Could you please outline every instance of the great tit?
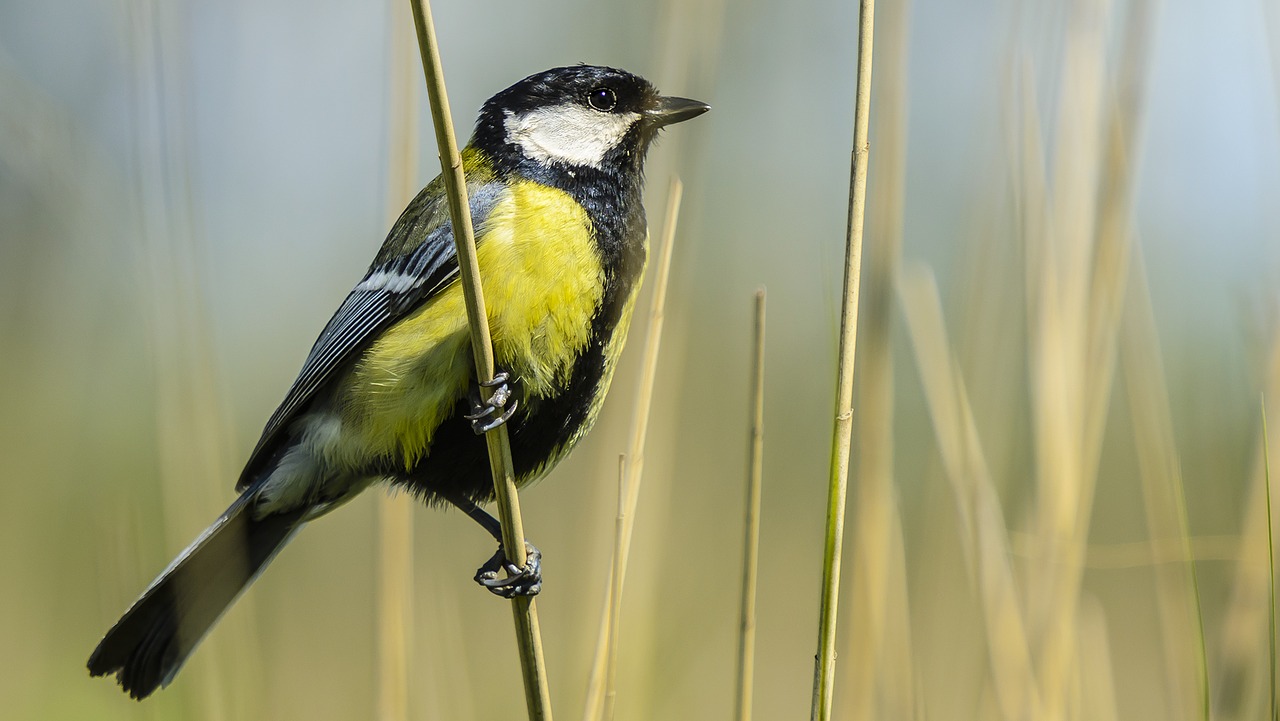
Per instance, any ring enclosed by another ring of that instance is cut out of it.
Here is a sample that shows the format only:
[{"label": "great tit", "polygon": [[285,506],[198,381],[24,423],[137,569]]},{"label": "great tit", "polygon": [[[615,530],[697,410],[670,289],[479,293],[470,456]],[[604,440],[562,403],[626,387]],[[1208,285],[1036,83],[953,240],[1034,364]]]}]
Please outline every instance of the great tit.
[{"label": "great tit", "polygon": [[[661,96],[648,81],[619,69],[580,65],[551,69],[517,82],[486,101],[462,156],[496,361],[501,370],[496,389],[477,386],[444,186],[439,176],[420,192],[396,221],[372,264],[324,328],[281,405],[271,416],[237,483],[238,499],[163,571],[101,641],[87,663],[92,676],[115,673],[123,689],[139,700],[170,681],[220,615],[302,527],[381,480],[408,489],[428,503],[456,505],[502,542],[499,523],[478,506],[494,496],[483,431],[505,421],[509,431],[516,481],[522,486],[545,474],[583,438],[598,416],[626,335],[647,257],[647,230],[642,198],[644,157],[659,128],[703,114],[710,106],[693,100]],[[477,574],[477,580],[502,596],[537,594],[541,584],[536,548],[524,569],[508,564],[501,549]]]}]

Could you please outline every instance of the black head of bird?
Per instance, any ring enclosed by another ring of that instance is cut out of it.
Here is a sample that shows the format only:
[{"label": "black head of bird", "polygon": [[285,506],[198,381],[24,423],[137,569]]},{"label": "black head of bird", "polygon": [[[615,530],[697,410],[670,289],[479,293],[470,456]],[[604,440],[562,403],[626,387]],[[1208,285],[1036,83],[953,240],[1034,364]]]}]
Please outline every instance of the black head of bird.
[{"label": "black head of bird", "polygon": [[472,144],[490,154],[500,169],[510,169],[536,175],[543,168],[580,171],[587,169],[607,173],[639,172],[649,145],[662,127],[698,116],[710,108],[704,103],[682,98],[661,96],[649,81],[625,71],[605,67],[582,65],[552,69],[529,77],[496,94],[482,106]]}]

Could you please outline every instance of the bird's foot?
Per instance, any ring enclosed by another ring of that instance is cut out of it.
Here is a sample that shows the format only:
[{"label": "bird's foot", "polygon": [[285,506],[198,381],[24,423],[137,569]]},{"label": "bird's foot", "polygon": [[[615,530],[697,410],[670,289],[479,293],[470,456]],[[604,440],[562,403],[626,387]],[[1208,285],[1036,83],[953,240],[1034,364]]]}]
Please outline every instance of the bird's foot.
[{"label": "bird's foot", "polygon": [[[474,433],[481,435],[505,423],[512,417],[518,406],[518,399],[514,398],[513,386],[516,381],[511,381],[508,373],[504,371],[496,373],[492,380],[478,383],[473,393],[472,402],[473,413],[462,416],[471,422]],[[483,393],[479,388],[492,388],[493,391],[487,401],[482,401]]]},{"label": "bird's foot", "polygon": [[[507,558],[502,547],[482,566],[476,571],[475,581],[493,593],[505,598],[513,598],[519,596],[533,597],[540,592],[542,579],[540,566],[541,550],[525,541],[526,561],[523,567],[516,566]],[[507,575],[504,579],[498,577],[498,571],[505,571]]]}]

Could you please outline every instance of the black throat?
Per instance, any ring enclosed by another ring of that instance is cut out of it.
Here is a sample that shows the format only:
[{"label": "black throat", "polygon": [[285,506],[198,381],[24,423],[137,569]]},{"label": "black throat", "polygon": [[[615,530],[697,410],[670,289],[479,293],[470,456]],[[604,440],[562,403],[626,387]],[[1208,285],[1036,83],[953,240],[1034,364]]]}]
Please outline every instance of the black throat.
[{"label": "black throat", "polygon": [[519,146],[507,141],[503,118],[494,113],[484,113],[469,144],[486,154],[499,181],[520,178],[563,190],[584,208],[592,224],[602,263],[607,274],[626,284],[624,295],[644,265],[644,241],[647,228],[643,202],[643,158],[649,142],[638,125],[630,130],[620,143],[606,153],[597,167],[538,161],[527,157]]}]

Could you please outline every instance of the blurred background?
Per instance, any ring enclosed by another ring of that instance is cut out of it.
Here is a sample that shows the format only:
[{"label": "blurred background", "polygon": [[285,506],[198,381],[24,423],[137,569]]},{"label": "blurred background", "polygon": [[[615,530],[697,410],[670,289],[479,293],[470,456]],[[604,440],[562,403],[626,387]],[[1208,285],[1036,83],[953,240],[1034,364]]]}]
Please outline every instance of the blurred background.
[{"label": "blurred background", "polygon": [[[1274,671],[1267,643],[1271,601],[1260,397],[1267,393],[1274,453],[1280,454],[1280,113],[1280,7],[1272,0],[881,1],[877,6],[870,184],[855,437],[840,617],[837,717],[853,719],[1246,719],[1266,716]],[[231,500],[237,471],[323,324],[364,270],[401,203],[393,175],[406,161],[419,186],[439,171],[424,103],[410,117],[391,80],[417,61],[393,50],[409,22],[406,3],[2,1],[0,19],[0,716],[15,719],[346,719],[378,716],[379,501],[373,492],[309,527],[222,621],[170,688],[140,706],[83,669],[90,650],[146,583]],[[490,2],[435,5],[455,124],[465,136],[483,99],[534,71],[580,61],[628,68],[670,93],[709,101],[714,112],[670,131],[649,157],[649,218],[657,236],[672,175],[685,187],[620,639],[617,719],[728,719],[733,697],[746,456],[751,293],[768,287],[765,456],[755,699],[758,719],[800,718],[808,711],[816,631],[852,126],[858,7],[851,1]],[[549,479],[522,495],[527,532],[545,553],[546,588],[539,600],[554,705],[559,718],[579,718],[609,576],[618,464],[630,431],[645,319],[640,314],[597,431]],[[469,581],[492,542],[462,515],[414,507],[405,641],[410,719],[521,718],[523,701],[508,609]],[[418,145],[397,140],[396,123],[409,117]]]}]

